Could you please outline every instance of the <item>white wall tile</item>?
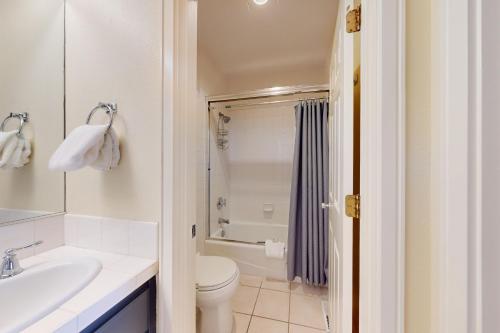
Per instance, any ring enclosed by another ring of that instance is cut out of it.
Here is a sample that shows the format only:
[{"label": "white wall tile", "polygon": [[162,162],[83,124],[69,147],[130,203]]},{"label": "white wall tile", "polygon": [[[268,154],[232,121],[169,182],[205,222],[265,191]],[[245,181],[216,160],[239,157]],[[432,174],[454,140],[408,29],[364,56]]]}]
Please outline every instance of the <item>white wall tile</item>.
[{"label": "white wall tile", "polygon": [[[295,124],[294,110],[292,105],[259,107],[242,110],[223,111],[232,118],[226,127],[229,131],[229,147],[225,152],[216,148],[217,111],[212,113],[211,122],[211,132],[209,137],[210,149],[210,234],[218,229],[217,221],[218,217],[228,218],[234,223],[264,223],[288,225],[290,193],[294,152]],[[227,207],[220,212],[216,207],[216,201],[219,196],[227,198]]]},{"label": "white wall tile", "polygon": [[[0,226],[0,255],[8,248],[24,246],[34,242],[34,222],[32,221],[27,222],[4,226]],[[34,255],[34,248],[30,248],[28,249],[18,251],[18,258],[25,258]]]},{"label": "white wall tile", "polygon": [[126,220],[103,217],[98,217],[67,214],[65,217],[65,243],[72,246],[114,253],[146,258],[148,259],[157,260],[158,256],[158,228],[157,223]]},{"label": "white wall tile", "polygon": [[77,216],[77,236],[78,238],[77,243],[78,247],[79,247],[97,250],[101,250],[102,246],[102,218],[98,217],[86,216]]},{"label": "white wall tile", "polygon": [[72,215],[67,213],[64,217],[64,230],[65,244],[68,245],[73,246],[77,246],[78,244],[78,222],[80,217],[78,216]]},{"label": "white wall tile", "polygon": [[0,255],[8,248],[25,246],[39,240],[43,240],[43,243],[36,247],[18,251],[18,256],[20,259],[29,257],[36,254],[64,245],[64,215],[52,216],[44,217],[34,220],[27,221],[5,226],[0,226]]},{"label": "white wall tile", "polygon": [[60,246],[64,245],[64,215],[59,215],[36,220],[34,223],[34,241],[42,240],[44,242],[35,248],[34,247],[35,254],[38,254]]},{"label": "white wall tile", "polygon": [[[288,105],[268,107],[270,106],[231,111],[229,115],[231,116],[228,155],[230,180],[230,218],[233,222],[258,223],[288,224],[290,193],[294,152],[295,120],[293,106]],[[266,211],[265,207],[273,206],[272,211]]]},{"label": "white wall tile", "polygon": [[140,257],[157,260],[158,256],[158,239],[157,224],[148,222],[139,222],[131,221],[129,230],[130,234],[129,255]]},{"label": "white wall tile", "polygon": [[104,251],[122,254],[128,254],[129,248],[129,223],[125,221],[121,220],[114,219],[108,218],[102,218],[102,250]]}]

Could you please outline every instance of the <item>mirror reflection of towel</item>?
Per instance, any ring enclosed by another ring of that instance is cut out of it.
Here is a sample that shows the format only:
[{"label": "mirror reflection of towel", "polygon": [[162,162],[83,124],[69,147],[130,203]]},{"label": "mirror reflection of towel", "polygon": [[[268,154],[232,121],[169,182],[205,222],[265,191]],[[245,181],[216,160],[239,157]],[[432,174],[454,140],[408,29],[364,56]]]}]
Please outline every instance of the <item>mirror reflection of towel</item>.
[{"label": "mirror reflection of towel", "polygon": [[0,131],[0,168],[4,169],[19,168],[23,166],[29,162],[29,157],[31,154],[31,145],[29,141],[21,134],[16,131],[12,131],[4,132]]}]

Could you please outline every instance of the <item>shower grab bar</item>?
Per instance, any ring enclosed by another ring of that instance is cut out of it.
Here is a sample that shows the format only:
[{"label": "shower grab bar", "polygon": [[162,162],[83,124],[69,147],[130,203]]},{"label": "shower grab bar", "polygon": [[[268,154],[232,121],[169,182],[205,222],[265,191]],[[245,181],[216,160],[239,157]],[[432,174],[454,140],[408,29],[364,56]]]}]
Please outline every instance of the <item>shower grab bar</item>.
[{"label": "shower grab bar", "polygon": [[[208,240],[225,242],[230,243],[237,243],[250,245],[254,245],[265,246],[265,241],[258,241],[254,242],[238,240],[230,239],[219,237],[209,236]],[[287,247],[285,247],[285,251],[287,251]]]},{"label": "shower grab bar", "polygon": [[21,134],[25,123],[29,121],[29,115],[26,111],[22,113],[10,113],[3,121],[0,126],[0,131],[4,131],[5,127],[5,124],[11,119],[15,118],[19,119],[20,122],[19,127],[17,133],[19,135]]},{"label": "shower grab bar", "polygon": [[109,131],[112,127],[115,115],[118,111],[117,110],[117,104],[115,103],[107,103],[99,102],[98,105],[91,110],[87,118],[86,124],[89,124],[95,112],[101,109],[104,109],[106,114],[110,117],[109,122],[107,126],[107,131]]}]

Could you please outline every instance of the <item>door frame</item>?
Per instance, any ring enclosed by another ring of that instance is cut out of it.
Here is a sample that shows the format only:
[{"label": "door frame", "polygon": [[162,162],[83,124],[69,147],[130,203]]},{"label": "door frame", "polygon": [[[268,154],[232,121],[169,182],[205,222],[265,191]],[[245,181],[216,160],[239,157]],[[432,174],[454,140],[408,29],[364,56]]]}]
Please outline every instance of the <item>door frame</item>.
[{"label": "door frame", "polygon": [[361,172],[360,277],[360,333],[404,333],[405,285],[405,127],[405,25],[405,0],[361,0],[362,9],[361,40]]},{"label": "door frame", "polygon": [[190,0],[163,0],[163,102],[162,193],[162,222],[160,226],[159,259],[159,270],[157,294],[158,302],[157,324],[158,332],[167,333],[195,333],[196,325],[196,301],[195,274],[196,238],[192,236],[192,228],[196,220],[195,211],[192,206],[196,195],[195,181],[196,177],[196,145],[193,122],[197,112],[197,2]]},{"label": "door frame", "polygon": [[[363,12],[361,47],[362,78],[361,135],[361,221],[360,332],[367,333],[402,333],[404,329],[404,282],[405,230],[404,226],[405,176],[405,0],[361,0]],[[194,274],[195,242],[191,237],[191,227],[195,217],[191,206],[195,191],[192,181],[196,179],[194,172],[194,154],[189,155],[195,145],[189,124],[196,111],[196,26],[197,2],[192,0],[163,0],[163,60],[163,186],[162,223],[160,227],[160,270],[158,289],[158,331],[168,333],[184,332],[195,333],[195,295]]]},{"label": "door frame", "polygon": [[432,83],[432,164],[431,175],[433,229],[434,239],[433,250],[435,259],[433,265],[435,288],[432,292],[436,306],[432,326],[433,332],[451,333],[482,332],[483,328],[482,315],[482,222],[482,139],[481,135],[482,107],[482,11],[483,1],[455,0],[437,0],[432,2]]}]

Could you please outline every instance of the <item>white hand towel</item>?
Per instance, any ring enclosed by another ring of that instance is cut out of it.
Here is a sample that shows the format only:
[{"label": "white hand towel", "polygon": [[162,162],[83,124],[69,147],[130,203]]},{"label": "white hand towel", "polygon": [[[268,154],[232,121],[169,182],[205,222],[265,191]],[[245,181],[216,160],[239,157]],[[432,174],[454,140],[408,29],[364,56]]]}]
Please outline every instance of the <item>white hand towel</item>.
[{"label": "white hand towel", "polygon": [[105,135],[103,144],[100,150],[98,158],[90,165],[95,169],[103,171],[108,171],[113,168],[117,167],[120,158],[119,141],[117,137],[116,132],[111,128]]},{"label": "white hand towel", "polygon": [[11,131],[7,132],[0,132],[0,168],[7,164],[18,147],[19,139],[17,135],[17,131]]},{"label": "white hand towel", "polygon": [[284,258],[285,248],[285,243],[283,242],[276,242],[272,240],[266,240],[265,243],[265,252],[267,257],[271,258],[282,259]]},{"label": "white hand towel", "polygon": [[17,131],[11,131],[3,132],[5,131],[0,131],[0,153],[2,152],[6,144],[14,138],[16,137]]},{"label": "white hand towel", "polygon": [[0,167],[6,169],[15,168],[19,168],[23,166],[29,162],[29,157],[31,154],[31,144],[22,134],[15,137],[18,138],[15,140],[17,144],[9,159],[2,165],[0,162]]},{"label": "white hand towel", "polygon": [[104,137],[107,129],[107,125],[84,125],[74,129],[67,137],[54,153],[49,162],[49,169],[61,171],[74,171],[94,163],[97,159],[104,142]]}]

